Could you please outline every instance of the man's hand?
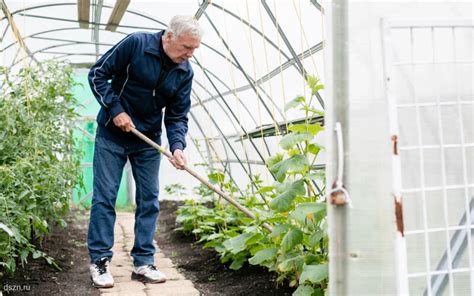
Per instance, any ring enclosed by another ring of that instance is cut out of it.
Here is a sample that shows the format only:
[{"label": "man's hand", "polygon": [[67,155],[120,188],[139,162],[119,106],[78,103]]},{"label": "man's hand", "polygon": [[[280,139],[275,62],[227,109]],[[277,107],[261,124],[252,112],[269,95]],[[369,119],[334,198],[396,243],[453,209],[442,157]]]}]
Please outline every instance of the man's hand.
[{"label": "man's hand", "polygon": [[113,118],[113,121],[115,125],[125,132],[130,132],[132,127],[135,128],[135,127],[130,117],[127,113],[123,112],[121,112]]},{"label": "man's hand", "polygon": [[170,159],[170,161],[174,167],[178,169],[183,170],[185,165],[187,164],[187,161],[185,155],[183,151],[179,149],[176,149],[173,153],[173,158]]}]

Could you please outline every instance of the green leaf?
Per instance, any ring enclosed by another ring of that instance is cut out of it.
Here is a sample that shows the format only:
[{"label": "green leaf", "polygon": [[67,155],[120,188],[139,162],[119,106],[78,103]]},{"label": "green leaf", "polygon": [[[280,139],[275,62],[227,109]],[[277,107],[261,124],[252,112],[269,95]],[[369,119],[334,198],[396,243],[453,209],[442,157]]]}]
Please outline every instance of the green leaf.
[{"label": "green leaf", "polygon": [[324,232],[321,230],[316,232],[310,236],[309,241],[310,246],[314,248],[320,241],[323,237],[324,236]]},{"label": "green leaf", "polygon": [[325,174],[324,170],[320,170],[314,173],[307,174],[305,177],[305,179],[310,180],[308,181],[315,180],[324,180]]},{"label": "green leaf", "polygon": [[281,272],[287,272],[292,271],[292,272],[300,270],[303,267],[304,263],[304,257],[300,255],[300,256],[293,257],[285,260],[278,265],[278,270]]},{"label": "green leaf", "polygon": [[13,231],[7,226],[5,224],[1,223],[0,224],[0,229],[1,229],[7,233],[10,237],[13,237],[14,235]]},{"label": "green leaf", "polygon": [[300,109],[302,110],[310,113],[319,115],[320,116],[324,116],[324,111],[319,110],[308,106],[304,106]]},{"label": "green leaf", "polygon": [[234,259],[232,263],[229,267],[229,268],[233,270],[237,270],[241,268],[246,261],[246,257],[244,256],[245,257],[240,257],[236,259]]},{"label": "green leaf", "polygon": [[284,110],[287,111],[290,109],[294,108],[303,103],[306,101],[305,97],[301,96],[297,96],[292,100],[290,102],[286,103]]},{"label": "green leaf", "polygon": [[326,264],[321,264],[319,265],[306,265],[303,267],[303,271],[301,275],[299,280],[299,284],[303,284],[306,282],[308,282],[312,284],[316,284],[328,278],[328,265]]},{"label": "green leaf", "polygon": [[258,194],[270,192],[274,190],[274,186],[262,186],[257,192],[256,190],[256,194]]},{"label": "green leaf", "polygon": [[249,263],[253,265],[259,265],[264,262],[273,260],[276,256],[278,249],[274,247],[270,248],[268,248],[260,251],[255,254],[254,256],[249,259]]},{"label": "green leaf", "polygon": [[304,285],[300,285],[295,292],[293,292],[292,296],[312,296],[314,292],[314,289],[310,286]]},{"label": "green leaf", "polygon": [[32,255],[33,259],[38,259],[38,258],[43,256],[44,254],[43,252],[36,250],[34,250]]},{"label": "green leaf", "polygon": [[246,249],[246,242],[250,239],[256,234],[252,233],[244,233],[229,239],[223,242],[224,247],[229,250],[232,254],[236,254]]},{"label": "green leaf", "polygon": [[324,85],[320,83],[320,79],[314,76],[310,75],[308,75],[307,78],[307,84],[311,89],[312,96],[313,95],[318,91],[324,88]]},{"label": "green leaf", "polygon": [[283,160],[283,154],[279,153],[278,153],[273,156],[267,159],[266,163],[269,168],[273,167],[275,165]]},{"label": "green leaf", "polygon": [[290,213],[289,218],[297,221],[302,224],[306,224],[307,220],[311,220],[315,217],[313,216],[318,213],[326,210],[326,204],[320,203],[312,202],[310,203],[302,203],[297,205],[294,211]]},{"label": "green leaf", "polygon": [[302,242],[303,238],[303,233],[300,229],[294,228],[293,228],[284,236],[282,241],[281,246],[285,252],[290,250],[294,247]]},{"label": "green leaf", "polygon": [[287,233],[290,227],[290,225],[288,224],[281,224],[274,227],[272,232],[270,235],[271,238],[275,238],[280,236],[283,234]]},{"label": "green leaf", "polygon": [[295,197],[299,195],[304,195],[305,193],[304,180],[299,180],[292,183],[283,193],[279,195],[270,203],[270,207],[275,210],[279,212],[287,212],[292,208]]},{"label": "green leaf", "polygon": [[320,123],[315,123],[311,124],[301,123],[303,124],[299,124],[291,125],[287,129],[293,132],[308,132],[312,134],[314,136],[316,136],[319,132],[324,130],[324,126],[323,128]]},{"label": "green leaf", "polygon": [[309,144],[308,147],[308,152],[309,152],[314,155],[317,156],[321,149],[317,144]]},{"label": "green leaf", "polygon": [[276,177],[279,182],[283,182],[288,172],[297,173],[301,173],[305,171],[309,168],[309,162],[307,158],[303,155],[295,155],[274,165],[270,167],[270,171],[274,173]]},{"label": "green leaf", "polygon": [[21,249],[20,255],[20,259],[22,263],[27,261],[28,253],[29,255],[29,250],[27,249],[23,249],[22,251]]},{"label": "green leaf", "polygon": [[308,131],[307,124],[301,123],[303,124],[293,124],[289,126],[288,125],[288,130],[294,132],[306,132]]},{"label": "green leaf", "polygon": [[314,88],[314,87],[319,84],[317,83],[321,80],[315,76],[313,75],[308,75],[306,76],[307,80],[307,84],[310,88]]},{"label": "green leaf", "polygon": [[222,173],[216,172],[208,175],[209,181],[213,184],[219,184],[225,181],[225,175]]},{"label": "green leaf", "polygon": [[282,138],[280,142],[280,146],[284,149],[287,150],[291,149],[296,146],[296,144],[306,141],[310,141],[313,139],[313,135],[311,133],[307,132],[296,132],[294,133],[290,133],[286,135]]}]

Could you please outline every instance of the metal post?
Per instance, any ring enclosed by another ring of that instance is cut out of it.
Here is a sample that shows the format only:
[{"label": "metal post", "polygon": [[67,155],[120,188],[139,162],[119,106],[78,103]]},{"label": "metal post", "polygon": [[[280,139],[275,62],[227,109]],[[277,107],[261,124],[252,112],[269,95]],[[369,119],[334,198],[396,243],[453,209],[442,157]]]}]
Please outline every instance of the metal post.
[{"label": "metal post", "polygon": [[[348,50],[347,17],[347,0],[334,0],[328,8],[331,10],[328,22],[332,31],[329,35],[330,41],[329,60],[333,73],[329,73],[327,81],[331,94],[328,101],[331,106],[327,114],[330,114],[327,119],[328,123],[328,131],[334,131],[336,123],[339,122],[342,127],[342,138],[347,150],[347,144],[348,122],[347,118],[348,110]],[[328,208],[329,232],[329,295],[348,295],[347,284],[347,235],[346,231],[347,227],[347,213],[348,209],[347,205],[336,205],[329,203]],[[332,188],[336,174],[337,154],[336,133],[330,132],[328,163],[327,168],[327,189]]]}]

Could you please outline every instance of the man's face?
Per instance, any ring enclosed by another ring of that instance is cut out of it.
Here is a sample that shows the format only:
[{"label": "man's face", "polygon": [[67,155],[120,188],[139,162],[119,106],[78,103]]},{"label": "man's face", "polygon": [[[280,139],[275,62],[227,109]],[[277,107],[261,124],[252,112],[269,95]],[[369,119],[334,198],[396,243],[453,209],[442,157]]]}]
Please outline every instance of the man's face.
[{"label": "man's face", "polygon": [[173,38],[171,33],[167,34],[163,40],[163,47],[168,57],[175,63],[181,63],[187,60],[193,56],[194,50],[200,46],[200,39],[196,37],[192,36],[187,33],[183,33],[175,38]]}]

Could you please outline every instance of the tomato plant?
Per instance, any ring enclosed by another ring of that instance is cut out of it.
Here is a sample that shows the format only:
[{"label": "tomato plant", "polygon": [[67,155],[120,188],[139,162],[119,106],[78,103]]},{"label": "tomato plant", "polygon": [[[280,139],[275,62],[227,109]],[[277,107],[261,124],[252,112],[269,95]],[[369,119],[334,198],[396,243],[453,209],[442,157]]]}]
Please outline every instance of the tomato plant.
[{"label": "tomato plant", "polygon": [[55,265],[53,258],[36,249],[34,242],[40,243],[49,232],[51,225],[58,224],[62,226],[66,224],[63,218],[68,211],[73,188],[80,179],[79,153],[75,146],[72,129],[73,121],[78,117],[74,110],[78,104],[71,91],[73,84],[72,69],[64,64],[52,62],[46,62],[37,66],[24,68],[15,76],[2,69],[1,75],[6,78],[1,81],[0,104],[0,124],[2,128],[0,132],[0,222],[5,228],[0,230],[0,269],[13,274],[18,263],[25,264],[30,254],[34,259],[44,257],[50,264]]}]

